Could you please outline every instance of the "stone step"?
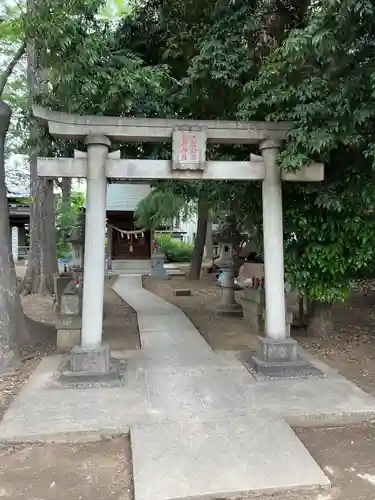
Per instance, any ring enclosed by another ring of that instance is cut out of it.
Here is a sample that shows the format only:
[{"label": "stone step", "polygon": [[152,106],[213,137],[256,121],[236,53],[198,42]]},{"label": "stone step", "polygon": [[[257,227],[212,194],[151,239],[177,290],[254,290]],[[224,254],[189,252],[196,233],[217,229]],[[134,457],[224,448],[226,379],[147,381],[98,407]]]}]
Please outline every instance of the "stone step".
[{"label": "stone step", "polygon": [[292,491],[316,491],[330,486],[330,482],[292,430],[283,419],[267,415],[256,414],[248,417],[214,418],[208,421],[203,421],[198,419],[179,422],[164,422],[152,424],[136,425],[131,428],[131,436],[133,460],[135,500],[173,500],[211,498],[225,498],[246,495],[256,495]]}]

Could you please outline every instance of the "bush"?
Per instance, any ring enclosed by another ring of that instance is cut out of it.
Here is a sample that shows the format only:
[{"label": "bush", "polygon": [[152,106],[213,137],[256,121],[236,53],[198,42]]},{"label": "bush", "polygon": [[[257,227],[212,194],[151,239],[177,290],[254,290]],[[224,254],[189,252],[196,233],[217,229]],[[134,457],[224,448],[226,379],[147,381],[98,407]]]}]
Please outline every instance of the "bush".
[{"label": "bush", "polygon": [[172,239],[171,235],[157,235],[156,240],[158,244],[165,254],[167,261],[172,263],[185,262],[190,262],[193,250],[193,245],[186,243],[182,241],[176,241]]}]

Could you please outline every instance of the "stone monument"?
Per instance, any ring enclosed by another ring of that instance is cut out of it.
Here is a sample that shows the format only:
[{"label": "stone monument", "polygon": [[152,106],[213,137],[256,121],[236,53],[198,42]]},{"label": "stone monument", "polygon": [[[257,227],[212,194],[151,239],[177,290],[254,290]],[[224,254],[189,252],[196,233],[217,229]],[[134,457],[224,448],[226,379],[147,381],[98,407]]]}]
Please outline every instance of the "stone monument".
[{"label": "stone monument", "polygon": [[151,277],[159,279],[163,279],[165,280],[170,279],[164,266],[165,260],[165,253],[161,250],[160,245],[155,245],[153,252],[151,256]]},{"label": "stone monument", "polygon": [[[243,309],[243,317],[246,322],[251,328],[252,333],[255,333],[259,335],[265,335],[266,311],[264,277],[254,275],[253,277],[246,279],[245,283],[240,283],[243,287],[243,293],[241,298],[239,299]],[[292,311],[288,310],[287,303],[287,290],[286,293],[286,332],[287,338],[289,338],[293,315]]]},{"label": "stone monument", "polygon": [[82,281],[77,274],[72,273],[70,279],[63,292],[61,298],[61,314],[60,318],[56,323],[56,331],[57,337],[56,341],[57,351],[61,353],[69,352],[74,347],[80,344],[81,338],[81,332],[82,320],[81,316],[82,312]]}]

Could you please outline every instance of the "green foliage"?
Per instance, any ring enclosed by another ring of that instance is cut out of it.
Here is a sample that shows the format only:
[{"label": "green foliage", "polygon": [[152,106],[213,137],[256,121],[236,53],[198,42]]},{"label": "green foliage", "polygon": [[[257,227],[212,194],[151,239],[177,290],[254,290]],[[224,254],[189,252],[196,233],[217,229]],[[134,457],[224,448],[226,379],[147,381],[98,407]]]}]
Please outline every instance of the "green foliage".
[{"label": "green foliage", "polygon": [[193,245],[180,241],[173,240],[171,235],[163,234],[156,234],[156,239],[161,248],[164,252],[166,256],[166,260],[169,262],[189,262],[191,259],[193,251]]},{"label": "green foliage", "polygon": [[99,13],[105,4],[104,0],[72,0],[62,3],[55,0],[45,0],[28,19],[28,31],[37,43],[41,73],[46,84],[43,93],[39,98],[42,104],[57,109],[84,114],[115,115],[115,116],[131,114],[137,110],[141,115],[143,107],[148,106],[147,111],[152,113],[152,107],[158,106],[158,100],[162,98],[162,81],[167,75],[165,68],[161,65],[148,66],[122,42],[118,37],[115,23],[100,16]]},{"label": "green foliage", "polygon": [[72,192],[69,203],[68,205],[63,203],[61,195],[56,196],[56,240],[58,255],[58,257],[67,256],[71,250],[71,244],[66,242],[66,238],[69,231],[70,230],[79,223],[80,216],[84,202],[84,195],[80,192]]},{"label": "green foliage", "polygon": [[[326,177],[324,183],[315,186],[284,184],[284,217],[286,270],[288,279],[312,298],[327,301],[344,298],[347,292],[349,279],[373,265],[374,231],[372,219],[374,200],[373,157],[375,153],[373,92],[374,72],[374,26],[373,3],[369,1],[324,2],[296,1],[246,1],[206,3],[189,1],[186,9],[178,9],[175,0],[149,0],[139,8],[138,22],[152,31],[155,40],[151,48],[139,41],[138,45],[145,60],[167,62],[171,68],[171,76],[180,82],[171,89],[171,105],[181,117],[224,119],[236,117],[247,120],[288,120],[294,123],[288,143],[279,157],[281,168],[294,169],[311,161],[325,161]],[[218,210],[225,209],[234,211],[245,227],[258,239],[262,232],[261,195],[260,185],[224,182],[213,185],[209,183],[159,183],[157,188],[160,192],[173,190],[177,197],[187,200],[205,199]],[[209,153],[217,158],[243,159],[246,148],[211,149]]]},{"label": "green foliage", "polygon": [[19,43],[20,40],[22,40],[24,33],[24,22],[25,2],[21,1],[15,5],[12,3],[8,3],[4,2],[0,7],[0,38],[3,42],[8,43]]},{"label": "green foliage", "polygon": [[172,188],[168,189],[164,189],[159,186],[151,191],[145,198],[141,200],[136,209],[135,213],[136,223],[138,227],[145,227],[151,230],[169,222],[174,218],[178,216],[183,220],[188,220],[192,212],[192,208],[184,197],[175,192]]},{"label": "green foliage", "polygon": [[[44,89],[39,98],[43,105],[71,112],[123,116],[168,116],[201,119],[287,120],[293,122],[289,139],[279,158],[281,168],[293,169],[312,161],[325,161],[326,179],[321,185],[294,185],[285,183],[283,187],[284,201],[285,259],[288,279],[313,299],[331,301],[344,298],[351,278],[373,266],[375,246],[373,220],[374,202],[375,128],[374,85],[375,80],[374,49],[375,22],[373,1],[368,0],[324,1],[296,0],[238,0],[234,1],[186,0],[183,5],[177,0],[141,0],[130,10],[124,2],[113,1],[111,6],[101,0],[45,0],[25,24],[28,40],[36,41]],[[219,182],[158,182],[153,192],[137,208],[138,225],[154,228],[178,214],[188,218],[192,208],[203,202],[209,209],[234,212],[241,223],[258,239],[262,233],[261,192],[259,183]],[[20,30],[22,15],[14,9],[0,25],[0,39],[5,40],[9,58],[23,35]],[[126,144],[121,146],[123,155],[131,157],[168,158],[171,152],[164,144]],[[209,146],[208,159],[245,160],[253,149],[243,146]],[[16,71],[16,78],[10,80],[5,92],[21,112],[16,113],[20,123],[25,103],[25,82]],[[51,143],[48,137],[49,154],[69,154],[75,144]]]},{"label": "green foliage", "polygon": [[[343,299],[347,295],[349,280],[373,266],[375,237],[373,212],[375,199],[374,181],[375,149],[373,90],[375,81],[374,44],[375,25],[372,2],[349,1],[345,2],[326,2],[313,10],[305,27],[290,33],[284,43],[264,59],[257,77],[245,86],[245,97],[238,112],[241,119],[259,119],[286,120],[294,123],[289,140],[279,159],[281,168],[294,169],[312,161],[325,161],[325,182],[319,186],[284,185],[284,221],[286,236],[286,267],[289,279],[312,298],[330,302]],[[290,238],[293,233],[297,239]]]}]

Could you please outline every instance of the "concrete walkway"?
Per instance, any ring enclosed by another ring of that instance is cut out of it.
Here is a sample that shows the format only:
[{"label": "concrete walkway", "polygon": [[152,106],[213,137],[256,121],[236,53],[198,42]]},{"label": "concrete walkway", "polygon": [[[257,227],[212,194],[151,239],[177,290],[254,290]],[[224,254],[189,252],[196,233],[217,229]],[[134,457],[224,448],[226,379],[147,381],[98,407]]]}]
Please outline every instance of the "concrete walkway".
[{"label": "concrete walkway", "polygon": [[114,353],[127,360],[125,384],[121,387],[81,389],[57,389],[48,383],[64,357],[56,356],[45,358],[6,414],[0,426],[0,441],[12,441],[91,436],[126,432],[130,429],[133,457],[135,500],[166,500],[204,497],[222,498],[231,495],[292,490],[306,490],[329,486],[329,481],[289,426],[319,423],[335,424],[375,418],[375,400],[333,370],[315,360],[311,360],[327,377],[322,378],[256,381],[233,353],[214,353],[182,311],[142,288],[141,276],[128,276],[118,278],[113,289],[137,312],[141,345],[141,351]]}]

